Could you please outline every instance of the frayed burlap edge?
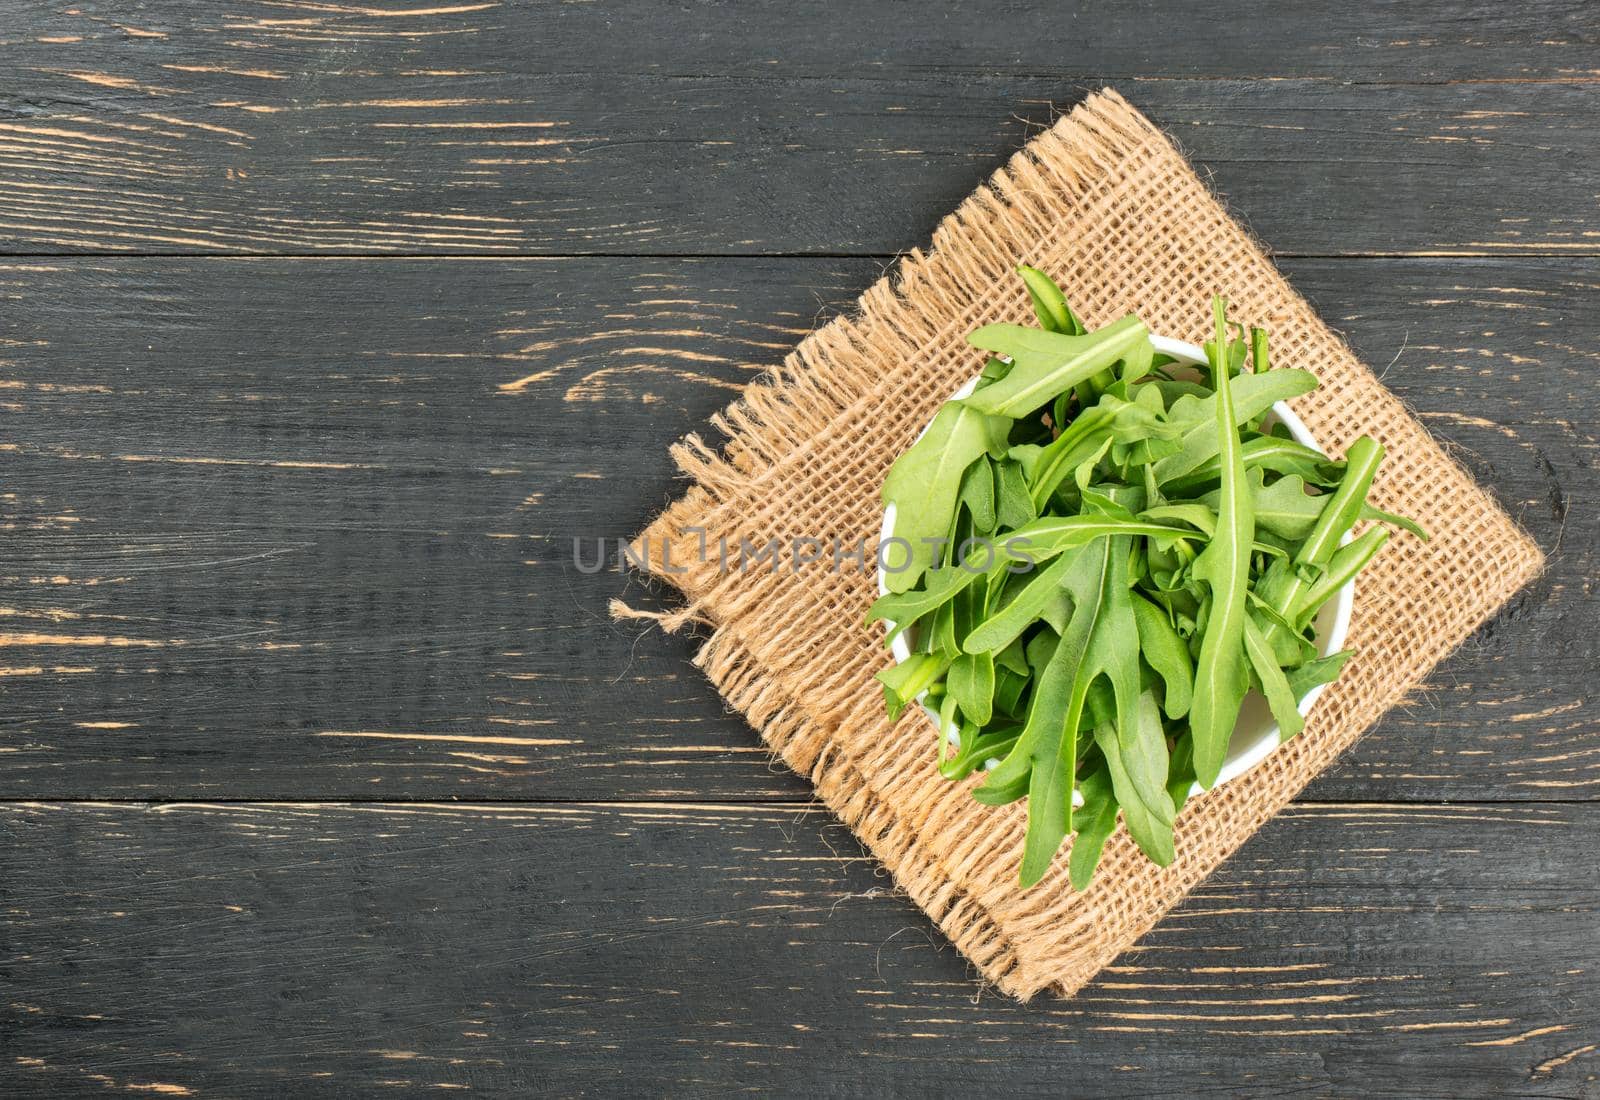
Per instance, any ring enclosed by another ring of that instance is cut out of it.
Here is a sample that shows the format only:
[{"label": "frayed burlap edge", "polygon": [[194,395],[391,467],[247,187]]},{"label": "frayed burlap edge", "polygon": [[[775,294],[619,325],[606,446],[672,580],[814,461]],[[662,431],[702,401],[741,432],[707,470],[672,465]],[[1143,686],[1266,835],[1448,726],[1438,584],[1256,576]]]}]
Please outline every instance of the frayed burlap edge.
[{"label": "frayed burlap edge", "polygon": [[[1134,942],[1543,566],[1539,551],[1297,296],[1245,232],[1228,217],[1169,141],[1115,92],[1097,93],[1034,140],[939,226],[929,252],[914,251],[859,299],[856,310],[809,335],[770,377],[750,387],[712,423],[730,439],[719,454],[693,435],[672,450],[693,486],[640,536],[654,572],[680,589],[688,602],[662,622],[670,630],[693,620],[710,630],[696,662],[788,765],[800,771],[989,982],[1020,998],[1046,988],[1068,995]],[[1418,518],[1435,537],[1427,544],[1401,536],[1361,578],[1350,640],[1358,655],[1316,705],[1303,734],[1244,777],[1191,803],[1180,817],[1174,865],[1157,869],[1118,831],[1087,891],[1071,892],[1061,860],[1041,884],[1024,893],[1014,880],[1025,822],[1022,807],[984,808],[937,774],[929,725],[919,713],[888,725],[872,675],[886,663],[878,635],[860,624],[874,593],[870,573],[846,568],[739,569],[738,540],[868,539],[876,536],[882,475],[947,395],[980,365],[961,338],[980,323],[1023,320],[1028,307],[1011,269],[1030,261],[1056,276],[1082,314],[1095,325],[1134,310],[1159,334],[1203,339],[1212,292],[1227,293],[1239,318],[1271,328],[1274,364],[1312,369],[1323,384],[1295,407],[1326,448],[1340,452],[1359,434],[1375,435],[1390,451],[1373,499]]]}]

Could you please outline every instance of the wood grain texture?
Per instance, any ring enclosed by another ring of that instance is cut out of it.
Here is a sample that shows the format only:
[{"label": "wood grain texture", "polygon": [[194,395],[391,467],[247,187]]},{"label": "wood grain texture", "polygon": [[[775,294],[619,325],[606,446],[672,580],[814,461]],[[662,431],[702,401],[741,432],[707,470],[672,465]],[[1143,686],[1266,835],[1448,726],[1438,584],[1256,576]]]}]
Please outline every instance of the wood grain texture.
[{"label": "wood grain texture", "polygon": [[1020,1005],[977,989],[966,966],[824,811],[785,807],[565,805],[561,807],[0,805],[0,871],[8,920],[0,955],[0,1091],[9,1095],[336,1096],[465,1089],[496,1095],[703,1095],[764,1088],[786,1095],[972,1096],[974,1089],[1080,1090],[1104,1097],[1195,1094],[1438,1097],[1593,1095],[1600,1068],[1600,988],[1595,984],[1600,809],[1590,805],[1435,807],[1303,804],[1274,821],[1156,931],[1072,1001]]},{"label": "wood grain texture", "polygon": [[219,8],[168,1],[132,8],[7,2],[0,11],[0,245],[10,252],[481,253],[894,253],[925,240],[934,223],[1027,138],[1092,87],[1113,81],[1200,161],[1261,235],[1287,254],[1600,252],[1600,171],[1590,153],[1600,139],[1600,15],[1576,0],[1500,8],[1482,4],[1353,5],[1316,16],[1264,1],[1199,7],[1173,0],[1069,9],[996,0],[937,19],[882,5],[837,6],[825,20],[790,5],[512,5],[493,2],[411,6],[252,0]]},{"label": "wood grain texture", "polygon": [[[1600,13],[1586,0],[1285,5],[1264,0],[805,6],[767,0],[529,4],[0,0],[0,255],[0,304],[0,799],[130,799],[150,802],[0,801],[0,1096],[340,1096],[468,1090],[490,1095],[702,1095],[758,1088],[805,1096],[1018,1094],[1448,1097],[1600,1095],[1596,848],[1596,518],[1600,260]],[[963,962],[688,665],[692,642],[611,624],[606,600],[654,598],[618,573],[574,569],[571,538],[631,535],[680,489],[661,453],[866,285],[1059,109],[1111,82],[1178,139],[1323,312],[1543,544],[1552,568],[1139,946],[1073,1001],[1019,1006],[976,989]],[[294,259],[420,254],[471,259]]]},{"label": "wood grain texture", "polygon": [[[573,566],[572,538],[628,537],[680,489],[662,454],[817,321],[875,279],[881,265],[863,260],[668,260],[366,261],[109,259],[15,262],[0,270],[0,452],[4,457],[0,690],[0,791],[8,797],[658,799],[806,798],[809,789],[774,763],[687,661],[690,642],[608,622],[609,598],[651,599],[613,569],[587,576]],[[1552,554],[1552,569],[1311,791],[1322,799],[1592,799],[1600,786],[1599,711],[1584,686],[1595,664],[1596,442],[1592,420],[1600,265],[1592,261],[1524,260],[1291,261],[1287,272]]]},{"label": "wood grain texture", "polygon": [[[1357,3],[1299,12],[1267,0],[1226,0],[1201,10],[1176,0],[1092,1],[1063,6],[1011,0],[973,0],[958,11],[925,11],[913,19],[898,5],[836,5],[824,19],[782,0],[712,0],[671,7],[635,0],[599,4],[523,5],[487,0],[440,4],[337,4],[303,0],[245,0],[215,11],[174,0],[144,0],[134,9],[102,3],[51,4],[42,0],[5,0],[6,43],[41,69],[114,51],[127,53],[154,85],[190,71],[170,65],[170,54],[186,47],[218,60],[264,54],[267,59],[232,73],[215,64],[212,72],[263,81],[336,69],[364,74],[394,53],[409,61],[432,56],[480,71],[549,70],[565,74],[789,75],[827,77],[859,67],[876,76],[918,76],[933,72],[1011,77],[1086,70],[1111,76],[1313,77],[1327,80],[1425,83],[1469,79],[1580,81],[1594,76],[1597,38],[1592,9],[1580,0],[1533,0],[1514,9],[1481,0],[1420,0],[1410,3]],[[329,57],[351,58],[362,64],[329,65]],[[412,71],[413,80],[451,74]]]}]

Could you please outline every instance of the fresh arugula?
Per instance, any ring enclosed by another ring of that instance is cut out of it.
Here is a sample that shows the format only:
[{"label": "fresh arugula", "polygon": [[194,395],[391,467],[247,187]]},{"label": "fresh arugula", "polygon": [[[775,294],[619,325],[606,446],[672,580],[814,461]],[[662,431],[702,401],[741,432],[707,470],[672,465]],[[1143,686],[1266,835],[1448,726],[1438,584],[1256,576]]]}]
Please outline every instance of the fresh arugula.
[{"label": "fresh arugula", "polygon": [[1319,656],[1313,624],[1319,611],[1382,550],[1391,526],[1425,538],[1416,524],[1367,502],[1384,451],[1364,436],[1338,461],[1295,441],[1269,416],[1273,406],[1316,388],[1313,374],[1269,365],[1266,331],[1230,324],[1222,298],[1213,301],[1206,369],[1194,378],[1155,353],[1146,327],[1134,315],[1089,331],[1054,282],[1036,268],[1019,268],[1040,328],[991,324],[971,334],[969,343],[990,354],[970,395],[947,403],[888,473],[882,499],[895,508],[892,542],[883,549],[885,592],[868,613],[911,641],[911,656],[879,675],[891,720],[919,701],[939,716],[939,771],[951,781],[974,779],[971,796],[988,806],[1028,799],[1028,825],[1019,867],[1024,887],[1044,878],[1066,838],[1073,837],[1066,873],[1073,888],[1085,889],[1119,818],[1145,856],[1163,866],[1175,858],[1174,823],[1192,789],[1217,782],[1246,692],[1264,695],[1285,740],[1301,731],[1306,695],[1339,675],[1349,653]]},{"label": "fresh arugula", "polygon": [[967,469],[982,456],[1003,457],[1011,422],[1002,417],[988,415],[960,401],[950,401],[941,408],[923,436],[893,464],[887,476],[882,495],[896,506],[895,541],[885,554],[889,590],[901,592],[912,587],[935,560],[937,540],[947,534]]},{"label": "fresh arugula", "polygon": [[1203,587],[1209,611],[1197,658],[1193,700],[1190,715],[1195,770],[1201,786],[1210,787],[1219,774],[1248,684],[1247,660],[1244,651],[1244,629],[1255,524],[1252,502],[1245,479],[1240,440],[1236,431],[1224,302],[1219,298],[1213,300],[1215,339],[1206,345],[1215,395],[1215,427],[1221,484],[1218,496],[1216,532],[1193,566],[1193,576]]}]

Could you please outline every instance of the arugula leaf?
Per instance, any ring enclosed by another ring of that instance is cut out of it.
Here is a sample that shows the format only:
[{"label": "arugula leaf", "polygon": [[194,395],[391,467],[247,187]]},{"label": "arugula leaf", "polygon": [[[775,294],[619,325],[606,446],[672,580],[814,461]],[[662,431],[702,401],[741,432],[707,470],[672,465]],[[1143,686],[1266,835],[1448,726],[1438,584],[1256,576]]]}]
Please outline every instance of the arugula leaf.
[{"label": "arugula leaf", "polygon": [[1085,332],[1084,327],[1071,309],[1058,285],[1043,272],[1028,265],[1021,265],[1017,268],[1031,297],[1036,316],[1045,330],[1068,335],[1079,335]]},{"label": "arugula leaf", "polygon": [[995,686],[993,705],[997,714],[1014,717],[1019,714],[1018,707],[1030,682],[1027,674],[1020,674],[997,664],[995,671]]},{"label": "arugula leaf", "polygon": [[1062,483],[1099,459],[1110,442],[1145,443],[1175,435],[1177,430],[1165,424],[1159,409],[1122,399],[1113,393],[1106,393],[1094,405],[1080,413],[1055,441],[1030,456],[1024,467],[1029,476],[1031,500],[1036,510],[1042,510],[1052,494]]},{"label": "arugula leaf", "polygon": [[1152,522],[1176,522],[1188,524],[1208,539],[1214,535],[1217,527],[1217,515],[1214,504],[1208,504],[1196,501],[1180,501],[1149,508],[1140,514],[1140,518]]},{"label": "arugula leaf", "polygon": [[1390,534],[1383,528],[1373,527],[1333,553],[1324,573],[1299,596],[1290,612],[1290,619],[1297,629],[1304,629],[1319,608],[1358,573],[1376,554],[1388,540]]},{"label": "arugula leaf", "polygon": [[[1291,541],[1303,540],[1322,511],[1323,498],[1307,494],[1304,480],[1298,474],[1283,477],[1265,486],[1261,472],[1246,472],[1246,481],[1258,531],[1265,531]],[[1211,492],[1200,498],[1207,505],[1216,508],[1219,492]]]},{"label": "arugula leaf", "polygon": [[[1076,732],[1082,712],[1087,683],[1079,684],[1079,671],[1090,645],[1100,609],[1099,601],[1091,597],[1101,589],[1109,569],[1108,541],[1101,541],[1073,561],[1071,585],[1089,598],[1078,605],[1066,631],[1049,651],[1038,671],[1036,685],[1024,730],[1011,752],[989,774],[980,790],[1002,791],[1026,780],[1029,803],[1028,827],[1020,879],[1025,887],[1037,881],[1070,831],[1075,767]],[[1034,647],[1030,646],[1030,665],[1035,663]]]},{"label": "arugula leaf", "polygon": [[1010,751],[1021,731],[1020,727],[1014,725],[993,731],[987,731],[968,737],[964,731],[958,751],[938,765],[943,778],[954,781],[964,778],[990,760],[1004,755]]},{"label": "arugula leaf", "polygon": [[[1323,511],[1328,497],[1308,494],[1303,478],[1296,474],[1285,476],[1269,484],[1263,484],[1263,475],[1259,470],[1251,471],[1247,468],[1247,475],[1253,500],[1258,531],[1264,531],[1291,542],[1306,540]],[[1363,520],[1392,523],[1411,531],[1426,541],[1426,534],[1410,519],[1382,511],[1362,501],[1359,506],[1358,517]],[[1218,493],[1213,492],[1200,497],[1202,502],[1214,508]]]},{"label": "arugula leaf", "polygon": [[1298,668],[1288,671],[1286,675],[1291,692],[1298,701],[1314,688],[1336,680],[1353,651],[1345,649],[1325,657],[1308,661]]},{"label": "arugula leaf", "polygon": [[1174,806],[1174,815],[1182,810],[1196,781],[1192,755],[1192,737],[1182,737],[1176,742],[1169,758],[1167,792]]},{"label": "arugula leaf", "polygon": [[967,401],[980,412],[1017,418],[1040,408],[1066,389],[1111,367],[1141,342],[1148,343],[1149,333],[1136,316],[1130,315],[1096,332],[1075,336],[1005,324],[984,325],[969,336],[967,341],[976,347],[1011,358],[1015,366],[1006,377],[973,394]]},{"label": "arugula leaf", "polygon": [[1119,806],[1113,795],[1111,778],[1108,768],[1103,765],[1080,778],[1079,787],[1084,799],[1083,807],[1074,812],[1078,827],[1069,853],[1069,880],[1073,889],[1081,891],[1089,885],[1106,842],[1115,828]]},{"label": "arugula leaf", "polygon": [[995,785],[991,779],[971,790],[971,797],[981,804],[998,807],[1020,800],[1029,795],[1029,776],[1025,774],[1019,779],[1003,785]]},{"label": "arugula leaf", "polygon": [[956,657],[950,666],[947,678],[947,688],[965,717],[981,726],[987,724],[992,719],[995,682],[995,669],[992,655],[988,652],[966,652]]},{"label": "arugula leaf", "polygon": [[[1156,478],[1163,485],[1193,472],[1209,459],[1218,456],[1221,437],[1229,434],[1238,445],[1237,432],[1218,430],[1220,390],[1208,398],[1181,397],[1172,405],[1168,419],[1182,428],[1176,452],[1156,462]],[[1316,388],[1316,378],[1303,370],[1276,369],[1265,375],[1243,374],[1229,383],[1231,427],[1242,425],[1270,410],[1273,404],[1296,397]]]},{"label": "arugula leaf", "polygon": [[1008,459],[996,463],[997,523],[1000,529],[1014,530],[1038,518],[1038,510],[1034,507],[1022,467],[1018,462]]},{"label": "arugula leaf", "polygon": [[995,530],[997,501],[996,496],[994,469],[987,455],[981,455],[965,470],[960,483],[959,500],[968,510],[975,532],[988,534]]},{"label": "arugula leaf", "polygon": [[1045,569],[1028,578],[1025,585],[973,629],[962,642],[963,649],[970,653],[987,652],[1005,647],[1041,617],[1048,603],[1058,596],[1068,572],[1073,566],[1076,556],[1070,552],[1060,556]]},{"label": "arugula leaf", "polygon": [[1018,458],[1028,482],[1031,509],[1042,516],[1048,508],[1051,496],[1070,478],[1075,483],[1082,472],[1093,468],[1112,448],[1111,432],[1103,427],[1069,439],[1067,446],[1052,450],[1060,440],[1046,447],[1014,447],[1011,453]]},{"label": "arugula leaf", "polygon": [[1194,670],[1188,647],[1171,624],[1166,613],[1142,596],[1136,594],[1131,598],[1141,654],[1164,684],[1163,709],[1169,718],[1182,718],[1191,706]]},{"label": "arugula leaf", "polygon": [[1351,444],[1346,454],[1346,472],[1338,487],[1328,496],[1294,560],[1297,565],[1321,566],[1329,560],[1342,539],[1361,515],[1361,509],[1384,452],[1380,443],[1368,436],[1362,436]]},{"label": "arugula leaf", "polygon": [[1298,698],[1293,692],[1267,638],[1252,616],[1246,615],[1244,628],[1246,652],[1252,669],[1279,727],[1281,739],[1287,740],[1297,735],[1303,729],[1303,719],[1298,710]]},{"label": "arugula leaf", "polygon": [[1365,502],[1362,507],[1361,519],[1390,524],[1401,528],[1424,542],[1429,541],[1429,537],[1425,530],[1415,521],[1407,517],[1379,509]]},{"label": "arugula leaf", "polygon": [[[1221,475],[1217,532],[1194,564],[1194,576],[1207,587],[1210,611],[1197,662],[1193,701],[1190,712],[1195,770],[1202,787],[1211,788],[1218,776],[1248,684],[1243,642],[1251,548],[1254,541],[1254,520],[1245,479],[1232,390],[1234,383],[1228,379],[1224,300],[1219,297],[1212,299],[1216,340],[1209,346],[1216,390],[1214,428]],[[1279,371],[1265,377],[1280,376],[1291,372]]]},{"label": "arugula leaf", "polygon": [[1019,637],[994,653],[997,667],[1025,676],[1029,673],[1030,669],[1026,654],[1026,645],[1023,639]]},{"label": "arugula leaf", "polygon": [[1253,325],[1250,329],[1250,359],[1253,372],[1257,374],[1265,373],[1269,368],[1267,334],[1266,329]]},{"label": "arugula leaf", "polygon": [[1129,556],[1131,545],[1126,535],[1099,541],[1077,557],[1064,583],[1073,596],[1073,614],[1041,675],[1024,732],[1010,755],[990,774],[990,781],[999,788],[1026,771],[1029,776],[1029,826],[1019,878],[1024,887],[1039,882],[1071,827],[1071,798],[1076,762],[1076,737],[1090,687],[1102,675],[1108,680],[1115,702],[1114,728],[1119,740],[1134,744],[1137,736],[1132,710],[1139,692],[1138,655],[1124,640],[1136,632],[1130,595]]},{"label": "arugula leaf", "polygon": [[1160,866],[1167,866],[1174,859],[1173,830],[1176,811],[1167,789],[1168,758],[1159,711],[1153,695],[1147,692],[1137,698],[1130,736],[1125,736],[1112,724],[1097,725],[1093,735],[1106,760],[1115,794],[1131,836],[1147,857]]},{"label": "arugula leaf", "polygon": [[882,491],[883,502],[897,508],[893,536],[905,542],[889,544],[885,557],[885,583],[891,592],[905,592],[914,586],[936,559],[936,549],[932,542],[947,533],[967,468],[983,454],[999,457],[1005,453],[1010,424],[1005,418],[988,415],[960,401],[950,401],[939,410],[924,435],[891,466]]},{"label": "arugula leaf", "polygon": [[[1363,435],[1348,449],[1346,473],[1339,486],[1324,499],[1316,520],[1302,542],[1292,562],[1275,562],[1260,579],[1257,590],[1262,602],[1291,624],[1299,623],[1310,590],[1319,580],[1339,546],[1339,542],[1361,514],[1361,509],[1383,453],[1382,445]],[[1283,628],[1272,622],[1267,629],[1267,638],[1277,647]],[[1317,606],[1338,589],[1327,589]],[[1375,553],[1381,541],[1375,545],[1370,541],[1364,544]],[[1348,565],[1353,559],[1348,553],[1343,560]],[[1345,581],[1355,574],[1347,571]]]},{"label": "arugula leaf", "polygon": [[[957,634],[956,619],[957,601],[953,598],[941,605],[935,610],[928,638],[928,649],[952,659],[960,652]],[[969,586],[965,584],[960,591],[955,594],[958,598]]]},{"label": "arugula leaf", "polygon": [[[1256,436],[1242,442],[1242,457],[1247,471],[1261,470],[1286,475],[1299,475],[1303,483],[1330,489],[1338,484],[1344,469],[1344,464],[1329,459],[1320,452],[1306,446],[1293,439],[1273,436]],[[1219,461],[1214,455],[1189,473],[1168,481],[1165,488],[1173,496],[1186,497],[1215,486],[1219,477]]]},{"label": "arugula leaf", "polygon": [[904,708],[930,687],[949,667],[949,660],[934,654],[914,654],[907,660],[875,675],[882,685],[891,723],[897,720]]},{"label": "arugula leaf", "polygon": [[978,547],[961,563],[932,572],[924,589],[889,594],[879,598],[870,608],[865,622],[888,619],[898,624],[891,637],[928,613],[941,607],[981,577],[997,578],[1013,565],[1043,561],[1068,550],[1112,535],[1146,536],[1162,542],[1196,538],[1193,532],[1159,524],[1089,515],[1043,518],[1014,531],[1001,546]]},{"label": "arugula leaf", "polygon": [[941,751],[956,740],[958,733],[958,726],[956,720],[957,703],[953,695],[947,694],[939,699],[938,721],[937,725],[940,736],[940,745]]}]

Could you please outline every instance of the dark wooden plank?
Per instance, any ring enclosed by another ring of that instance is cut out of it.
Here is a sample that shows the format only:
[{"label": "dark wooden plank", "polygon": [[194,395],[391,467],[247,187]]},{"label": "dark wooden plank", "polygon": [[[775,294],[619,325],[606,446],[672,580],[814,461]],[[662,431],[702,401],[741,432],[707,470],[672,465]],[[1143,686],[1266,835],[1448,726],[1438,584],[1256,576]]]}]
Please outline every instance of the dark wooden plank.
[{"label": "dark wooden plank", "polygon": [[1034,131],[1092,87],[1116,82],[1192,153],[1265,238],[1287,253],[1600,251],[1594,46],[1600,23],[1593,5],[1564,0],[1504,11],[1486,4],[1352,5],[1317,21],[1261,0],[1227,11],[1164,0],[1113,11],[1003,2],[950,21],[869,4],[848,15],[773,3],[733,16],[731,6],[446,4],[413,9],[254,0],[220,9],[166,1],[128,12],[11,2],[0,73],[0,246],[11,252],[106,251],[404,253],[894,253],[923,242],[934,224]]},{"label": "dark wooden plank", "polygon": [[[745,380],[878,274],[876,262],[827,260],[327,261],[20,261],[1,270],[0,463],[0,542],[1,795],[13,797],[518,798],[792,798],[806,795],[688,663],[690,641],[607,621],[609,598],[652,598],[614,570],[587,576],[572,566],[572,537],[630,536],[682,487],[664,458],[668,443],[702,423]],[[1314,789],[1324,798],[1593,798],[1600,778],[1593,736],[1600,713],[1584,687],[1597,659],[1593,578],[1600,519],[1581,503],[1600,494],[1593,429],[1596,262],[1522,261],[1294,261],[1288,272],[1553,554],[1551,570]]]},{"label": "dark wooden plank", "polygon": [[[880,77],[923,75],[932,68],[972,76],[1097,72],[1112,76],[1318,77],[1335,80],[1432,82],[1478,78],[1580,80],[1594,75],[1595,13],[1580,0],[1537,0],[1512,8],[1479,0],[1426,0],[1405,4],[1362,2],[1331,8],[1313,19],[1269,0],[1231,0],[1199,9],[1175,0],[1142,0],[1134,4],[1085,3],[1068,8],[1024,0],[975,0],[956,11],[909,13],[892,5],[834,5],[825,13],[773,0],[718,0],[668,8],[642,0],[614,0],[603,5],[516,5],[500,3],[345,5],[245,0],[218,10],[173,0],[146,0],[131,12],[93,4],[56,5],[36,0],[8,0],[3,6],[6,45],[30,68],[89,73],[112,52],[126,55],[133,86],[160,87],[180,82],[187,70],[174,68],[175,50],[188,49],[192,61],[210,60],[214,76],[237,78],[236,89],[260,89],[263,81],[321,72],[334,46],[352,78],[399,61],[426,61],[482,74],[542,68],[571,75],[652,72],[706,76],[772,74],[829,78],[861,69]],[[420,86],[447,73],[414,71]]]},{"label": "dark wooden plank", "polygon": [[1437,1097],[1592,1095],[1600,1068],[1600,987],[1594,980],[1600,889],[1592,853],[1600,838],[1600,810],[1591,805],[1431,807],[1297,805],[1271,825],[1148,937],[1075,999],[1019,1005],[978,988],[965,964],[824,812],[794,808],[570,805],[561,807],[8,805],[0,808],[0,880],[6,883],[0,946],[0,1090],[10,1095],[315,1096],[463,1087],[493,1094],[700,1095],[766,1087],[787,1095],[963,1096],[1064,1090],[1094,1096],[1198,1095]]},{"label": "dark wooden plank", "polygon": [[688,661],[690,644],[611,625],[605,603],[628,586],[615,571],[589,578],[573,567],[572,538],[630,537],[680,490],[664,448],[731,398],[735,389],[809,329],[822,294],[832,301],[869,280],[877,265],[759,262],[719,268],[679,263],[142,263],[22,265],[5,272],[11,320],[5,441],[8,617],[5,789],[25,795],[98,789],[68,776],[88,762],[119,790],[143,794],[558,797],[804,795],[806,787],[773,765]]},{"label": "dark wooden plank", "polygon": [[1386,797],[1594,798],[1600,791],[1600,709],[1586,683],[1600,662],[1600,608],[1593,599],[1593,579],[1599,571],[1600,519],[1591,503],[1600,498],[1600,439],[1594,428],[1600,408],[1600,328],[1592,306],[1600,287],[1600,266],[1557,262],[1385,262],[1353,268],[1338,262],[1296,262],[1285,265],[1292,279],[1383,379],[1536,539],[1550,557],[1548,569],[1366,739],[1310,787],[1310,797],[1364,798],[1379,790]]}]

